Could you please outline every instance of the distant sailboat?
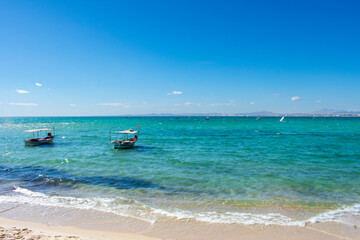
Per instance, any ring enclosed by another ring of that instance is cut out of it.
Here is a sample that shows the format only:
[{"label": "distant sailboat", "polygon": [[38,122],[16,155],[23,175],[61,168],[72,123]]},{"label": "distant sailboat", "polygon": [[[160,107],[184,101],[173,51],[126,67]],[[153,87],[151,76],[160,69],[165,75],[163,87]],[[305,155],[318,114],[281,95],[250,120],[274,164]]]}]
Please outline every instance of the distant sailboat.
[{"label": "distant sailboat", "polygon": [[261,120],[261,117],[257,117],[256,120]]},{"label": "distant sailboat", "polygon": [[286,117],[284,116],[283,116],[280,120],[281,123],[284,119]]}]

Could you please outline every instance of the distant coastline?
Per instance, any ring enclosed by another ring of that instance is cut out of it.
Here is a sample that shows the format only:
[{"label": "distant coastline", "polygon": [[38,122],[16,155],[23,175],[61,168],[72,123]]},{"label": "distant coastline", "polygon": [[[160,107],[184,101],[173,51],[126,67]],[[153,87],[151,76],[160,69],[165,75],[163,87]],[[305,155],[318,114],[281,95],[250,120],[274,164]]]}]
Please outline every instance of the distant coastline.
[{"label": "distant coastline", "polygon": [[323,109],[310,113],[276,113],[268,111],[264,111],[243,113],[218,113],[214,112],[206,113],[158,113],[136,114],[128,114],[124,113],[116,115],[79,115],[53,116],[49,115],[45,116],[0,116],[0,118],[17,117],[280,117],[284,116],[289,117],[360,117],[360,111],[332,110],[334,109]]},{"label": "distant coastline", "polygon": [[204,117],[208,116],[219,117],[280,117],[284,116],[289,117],[360,117],[360,112],[356,112],[352,113],[346,113],[326,114],[304,113],[291,113],[287,114],[281,113],[240,113],[236,114],[216,113],[186,113],[178,114],[164,113],[158,114],[152,113],[154,114],[124,115],[120,115],[118,116],[133,117],[147,117],[145,116],[154,117],[158,116],[161,117],[190,117]]}]

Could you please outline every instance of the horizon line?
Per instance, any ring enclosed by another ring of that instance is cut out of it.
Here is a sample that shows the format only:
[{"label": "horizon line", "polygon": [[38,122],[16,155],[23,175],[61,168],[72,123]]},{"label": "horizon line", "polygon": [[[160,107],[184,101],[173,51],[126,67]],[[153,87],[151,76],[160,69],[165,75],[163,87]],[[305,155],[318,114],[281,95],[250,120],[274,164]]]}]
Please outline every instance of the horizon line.
[{"label": "horizon line", "polygon": [[271,114],[213,114],[157,114],[141,114],[119,115],[63,115],[65,116],[56,115],[22,116],[0,116],[0,118],[33,118],[38,117],[42,118],[51,117],[67,117],[65,118],[72,117],[210,117],[266,117],[278,117],[282,116],[289,117],[360,117],[360,112],[358,113],[350,113],[328,114],[321,114],[303,113],[281,114],[282,113],[276,114],[277,113]]}]

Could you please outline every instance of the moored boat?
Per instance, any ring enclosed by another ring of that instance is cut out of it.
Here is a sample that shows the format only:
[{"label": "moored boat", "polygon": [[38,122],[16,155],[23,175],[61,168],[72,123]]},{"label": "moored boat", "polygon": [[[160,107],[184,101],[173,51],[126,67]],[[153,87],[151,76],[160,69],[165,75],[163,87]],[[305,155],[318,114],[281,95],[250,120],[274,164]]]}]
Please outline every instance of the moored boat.
[{"label": "moored boat", "polygon": [[[36,146],[48,144],[53,144],[55,135],[55,128],[53,127],[54,128],[36,129],[26,130],[22,132],[26,132],[33,133],[33,138],[31,138],[24,140],[25,144],[25,146]],[[39,136],[40,132],[46,132],[46,137],[40,138]],[[35,136],[36,134],[36,138]]]},{"label": "moored boat", "polygon": [[[138,139],[138,137],[139,131],[136,131],[132,129],[128,129],[130,130],[114,131],[110,131],[110,142],[112,144],[114,144],[114,149],[122,149],[133,148]],[[112,141],[112,137],[111,134],[115,134],[114,133],[118,134],[122,134],[122,138],[121,139],[117,139]],[[133,137],[129,138],[129,135]]]}]

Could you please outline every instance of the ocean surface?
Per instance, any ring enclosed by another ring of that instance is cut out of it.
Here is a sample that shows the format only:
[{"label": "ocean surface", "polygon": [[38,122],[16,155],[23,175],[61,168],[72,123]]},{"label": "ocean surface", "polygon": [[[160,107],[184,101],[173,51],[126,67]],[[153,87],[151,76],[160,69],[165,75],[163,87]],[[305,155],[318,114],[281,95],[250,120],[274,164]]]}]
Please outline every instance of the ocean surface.
[{"label": "ocean surface", "polygon": [[[279,117],[264,117],[257,121],[255,117],[210,117],[209,121],[202,117],[37,117],[20,118],[0,118],[0,203],[23,203],[79,209],[95,209],[124,216],[129,216],[153,222],[160,218],[183,219],[193,219],[205,222],[254,224],[303,225],[309,222],[321,222],[334,221],[351,223],[352,219],[360,216],[360,118],[322,118],[286,117],[282,123]],[[136,149],[115,150],[109,142],[109,131],[135,128],[141,129]],[[25,147],[23,140],[33,135],[23,132],[25,129],[55,127],[56,136],[54,145]]]}]

